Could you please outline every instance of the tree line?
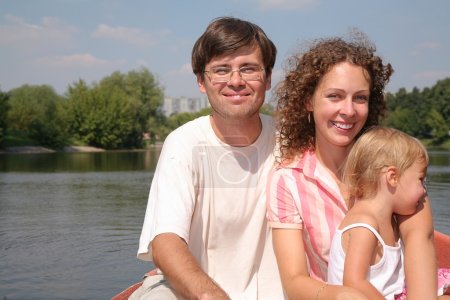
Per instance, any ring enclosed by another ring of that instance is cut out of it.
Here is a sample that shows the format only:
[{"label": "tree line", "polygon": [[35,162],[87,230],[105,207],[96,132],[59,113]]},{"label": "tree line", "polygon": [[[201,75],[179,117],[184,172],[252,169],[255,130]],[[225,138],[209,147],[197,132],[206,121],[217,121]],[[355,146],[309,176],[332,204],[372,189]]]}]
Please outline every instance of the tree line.
[{"label": "tree line", "polygon": [[422,90],[415,88],[409,93],[403,88],[393,94],[387,94],[386,101],[389,110],[389,114],[385,121],[386,126],[394,127],[420,139],[425,139],[429,141],[431,145],[439,145],[449,140],[450,128],[450,77],[439,81],[431,87],[427,87]]},{"label": "tree line", "polygon": [[[63,96],[57,94],[50,85],[24,85],[6,92],[0,92],[0,120],[0,146],[28,144],[39,145],[57,149],[70,145],[85,145],[109,149],[131,149],[144,147],[144,132],[154,143],[157,139],[162,139],[182,121],[175,117],[166,118],[161,110],[164,95],[163,90],[149,71],[145,68],[124,73],[117,71],[95,83],[89,85],[83,80],[79,80],[68,86],[67,91]],[[183,121],[187,116],[179,116]]]},{"label": "tree line", "polygon": [[[89,85],[81,79],[69,85],[65,95],[58,95],[50,85],[24,85],[6,92],[0,91],[0,147],[15,145],[39,145],[57,149],[70,145],[85,145],[109,149],[133,149],[146,147],[146,143],[161,141],[174,129],[196,117],[210,113],[209,107],[197,113],[182,113],[166,117],[161,110],[164,99],[164,92],[149,69],[143,68],[126,73],[115,72],[99,81]],[[384,124],[399,129],[418,138],[429,140],[431,145],[439,145],[449,140],[450,122],[450,78],[439,81],[432,87],[421,90],[415,88],[409,93],[403,88],[396,93],[388,93],[386,98],[389,112]],[[273,112],[273,107],[267,104],[262,107],[262,113],[270,114]]]}]

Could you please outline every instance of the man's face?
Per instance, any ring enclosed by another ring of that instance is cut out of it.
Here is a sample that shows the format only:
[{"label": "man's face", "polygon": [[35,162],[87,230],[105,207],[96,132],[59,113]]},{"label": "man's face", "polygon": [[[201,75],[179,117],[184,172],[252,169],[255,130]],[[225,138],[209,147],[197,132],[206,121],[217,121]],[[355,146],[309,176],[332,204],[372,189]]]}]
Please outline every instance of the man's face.
[{"label": "man's face", "polygon": [[214,57],[205,67],[206,72],[203,79],[198,75],[197,80],[201,92],[206,93],[213,110],[213,115],[217,115],[224,119],[231,119],[240,120],[249,118],[257,114],[265,99],[265,92],[269,89],[271,84],[270,75],[263,70],[259,80],[252,80],[244,81],[238,71],[232,72],[228,82],[217,82],[211,79],[211,70],[221,67],[230,69],[234,71],[247,66],[257,66],[264,68],[262,56],[259,47],[249,47],[245,46],[230,54]]}]

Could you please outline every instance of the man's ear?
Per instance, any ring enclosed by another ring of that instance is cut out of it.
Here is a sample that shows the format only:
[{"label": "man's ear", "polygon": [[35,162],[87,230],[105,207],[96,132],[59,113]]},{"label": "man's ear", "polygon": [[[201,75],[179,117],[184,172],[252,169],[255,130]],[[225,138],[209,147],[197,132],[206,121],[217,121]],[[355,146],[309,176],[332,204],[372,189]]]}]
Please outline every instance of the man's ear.
[{"label": "man's ear", "polygon": [[199,87],[199,89],[202,93],[206,93],[206,89],[204,85],[205,81],[204,83],[205,78],[203,77],[202,79],[202,75],[197,74],[196,77],[197,79],[197,83]]},{"label": "man's ear", "polygon": [[267,73],[266,80],[266,91],[267,91],[271,88],[272,74],[273,73],[269,73],[268,75]]}]

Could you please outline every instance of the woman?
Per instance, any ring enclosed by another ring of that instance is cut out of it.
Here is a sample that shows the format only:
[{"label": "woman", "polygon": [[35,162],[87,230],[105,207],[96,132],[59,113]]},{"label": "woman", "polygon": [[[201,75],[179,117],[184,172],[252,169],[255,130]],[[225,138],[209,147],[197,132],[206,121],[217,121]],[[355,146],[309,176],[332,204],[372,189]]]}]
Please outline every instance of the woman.
[{"label": "woman", "polygon": [[[268,187],[268,221],[273,230],[274,248],[284,288],[290,299],[368,299],[361,292],[349,287],[326,285],[327,277],[328,256],[332,236],[350,206],[344,199],[346,193],[341,181],[340,169],[352,145],[365,128],[378,124],[386,112],[383,91],[393,71],[391,64],[384,64],[373,46],[363,34],[355,33],[350,41],[339,38],[320,39],[313,42],[307,51],[293,58],[292,69],[288,71],[285,80],[277,87],[278,111],[277,119],[279,152],[278,164],[271,177]],[[427,198],[413,216],[398,217],[401,236],[405,244],[405,271],[410,299],[432,299],[436,297],[435,290],[437,283],[432,221],[430,204]]]}]

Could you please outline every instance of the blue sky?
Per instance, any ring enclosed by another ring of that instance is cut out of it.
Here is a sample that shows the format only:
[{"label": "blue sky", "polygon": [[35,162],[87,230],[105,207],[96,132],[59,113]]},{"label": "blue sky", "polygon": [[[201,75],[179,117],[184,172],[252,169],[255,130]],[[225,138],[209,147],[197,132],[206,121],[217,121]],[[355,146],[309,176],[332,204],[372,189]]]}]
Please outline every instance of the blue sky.
[{"label": "blue sky", "polygon": [[144,66],[155,75],[167,96],[174,97],[182,96],[195,97],[202,95],[198,90],[190,65],[191,50],[195,41],[212,19],[225,15],[243,18],[254,22],[261,26],[278,47],[278,54],[273,79],[275,84],[282,76],[286,59],[296,51],[303,41],[326,36],[344,36],[350,27],[356,27],[365,32],[376,45],[381,56],[393,65],[395,71],[387,90],[395,93],[401,86],[410,91],[413,87],[421,88],[434,85],[437,80],[450,77],[450,0],[416,0],[339,0],[197,0],[29,0],[0,0],[0,90],[6,91],[24,84],[49,84],[60,94],[65,94],[68,85],[82,78],[89,84],[98,81],[116,71],[127,72]]}]

